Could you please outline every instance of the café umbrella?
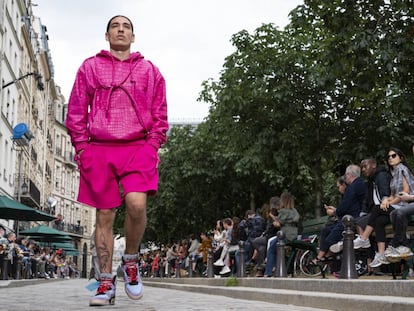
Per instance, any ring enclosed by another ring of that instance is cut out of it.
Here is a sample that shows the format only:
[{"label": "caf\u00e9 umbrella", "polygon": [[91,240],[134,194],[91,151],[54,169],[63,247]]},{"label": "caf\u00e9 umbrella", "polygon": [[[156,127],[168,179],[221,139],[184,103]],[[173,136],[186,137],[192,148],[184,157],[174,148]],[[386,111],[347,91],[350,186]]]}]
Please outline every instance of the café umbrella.
[{"label": "caf\u00e9 umbrella", "polygon": [[27,237],[36,241],[47,243],[49,244],[49,246],[54,243],[66,243],[71,242],[72,238],[64,232],[62,231],[57,230],[51,227],[43,225],[38,226],[28,229],[21,232],[22,235],[26,235]]},{"label": "caf\u00e9 umbrella", "polygon": [[19,202],[9,198],[3,195],[0,195],[0,219],[5,219],[23,221],[51,221],[55,219],[55,216],[51,215],[30,207],[23,204]]}]

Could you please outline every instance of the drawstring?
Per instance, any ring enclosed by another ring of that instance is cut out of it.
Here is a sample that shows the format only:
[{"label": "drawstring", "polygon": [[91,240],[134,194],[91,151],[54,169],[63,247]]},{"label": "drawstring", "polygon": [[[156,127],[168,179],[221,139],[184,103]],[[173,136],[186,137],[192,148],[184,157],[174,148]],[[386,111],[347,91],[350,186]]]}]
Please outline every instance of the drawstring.
[{"label": "drawstring", "polygon": [[110,100],[113,92],[117,89],[123,90],[130,100],[131,103],[136,113],[138,120],[145,130],[147,133],[148,131],[138,111],[137,105],[135,100],[130,93],[124,86],[120,85],[118,86],[111,86],[109,92],[107,101],[106,106],[106,117],[108,120],[109,116]]},{"label": "drawstring", "polygon": [[[137,104],[134,98],[130,93],[123,85],[130,77],[130,81],[135,84],[135,79],[134,81],[132,76],[133,68],[132,57],[128,58],[129,66],[129,72],[123,80],[118,84],[114,83],[115,71],[115,57],[113,56],[111,57],[112,67],[112,79],[111,86],[104,86],[98,77],[99,84],[100,88],[108,90],[108,94],[105,107],[105,115],[108,120],[109,116],[109,112],[111,104],[110,102],[112,95],[115,90],[119,89],[123,90],[128,97],[136,113],[138,120],[143,128],[147,133],[149,132],[145,125],[141,116],[138,110]],[[97,66],[97,61],[95,56],[95,66]],[[134,94],[135,96],[135,88],[133,88]]]}]

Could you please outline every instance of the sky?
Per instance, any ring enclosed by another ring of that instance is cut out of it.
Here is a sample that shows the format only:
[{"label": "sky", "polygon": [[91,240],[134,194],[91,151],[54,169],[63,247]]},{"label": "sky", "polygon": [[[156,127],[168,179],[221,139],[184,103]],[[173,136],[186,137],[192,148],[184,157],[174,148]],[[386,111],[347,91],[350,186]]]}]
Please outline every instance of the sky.
[{"label": "sky", "polygon": [[132,51],[139,51],[159,68],[166,81],[169,120],[203,120],[208,114],[209,107],[208,103],[196,101],[202,89],[202,82],[211,78],[215,80],[219,78],[226,57],[236,51],[230,42],[232,35],[246,29],[251,34],[263,24],[274,23],[281,31],[289,22],[289,13],[298,5],[304,4],[302,0],[134,0],[34,0],[34,13],[48,29],[49,45],[55,72],[55,83],[61,87],[62,93],[68,101],[76,73],[83,60],[109,47],[105,39],[106,24],[111,17],[119,14],[128,16],[134,24],[135,42],[132,46]]}]

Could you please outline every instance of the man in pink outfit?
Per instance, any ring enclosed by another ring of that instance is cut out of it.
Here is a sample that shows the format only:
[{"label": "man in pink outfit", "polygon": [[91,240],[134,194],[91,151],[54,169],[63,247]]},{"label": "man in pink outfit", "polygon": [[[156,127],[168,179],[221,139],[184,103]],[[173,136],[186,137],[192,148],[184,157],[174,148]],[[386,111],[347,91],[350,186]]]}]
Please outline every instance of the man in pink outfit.
[{"label": "man in pink outfit", "polygon": [[104,36],[109,43],[109,51],[102,51],[96,55],[85,60],[78,71],[69,101],[66,125],[76,152],[75,156],[80,172],[79,201],[96,208],[95,243],[99,260],[100,276],[100,287],[90,301],[90,306],[113,304],[115,300],[115,279],[112,275],[113,237],[113,226],[116,208],[124,202],[126,207],[125,228],[126,247],[122,262],[126,294],[133,299],[140,299],[143,295],[141,279],[139,273],[138,251],[146,225],[146,207],[147,195],[156,194],[158,183],[158,150],[165,141],[168,128],[165,81],[158,68],[139,53],[131,52],[131,45],[134,41],[133,25],[128,17],[117,15],[110,19]]}]

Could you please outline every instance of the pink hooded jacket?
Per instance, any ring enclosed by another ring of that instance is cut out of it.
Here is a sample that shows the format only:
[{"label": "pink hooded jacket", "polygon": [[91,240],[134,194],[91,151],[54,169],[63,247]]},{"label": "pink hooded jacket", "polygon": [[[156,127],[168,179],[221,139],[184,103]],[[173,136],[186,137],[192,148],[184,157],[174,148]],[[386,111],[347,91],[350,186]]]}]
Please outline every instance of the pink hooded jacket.
[{"label": "pink hooded jacket", "polygon": [[130,58],[121,62],[108,51],[102,51],[95,56],[86,59],[79,69],[76,78],[69,100],[66,126],[76,151],[82,150],[89,141],[108,143],[118,143],[145,140],[158,150],[166,140],[166,133],[168,129],[165,81],[157,67],[147,60],[139,53],[131,53]]}]

